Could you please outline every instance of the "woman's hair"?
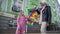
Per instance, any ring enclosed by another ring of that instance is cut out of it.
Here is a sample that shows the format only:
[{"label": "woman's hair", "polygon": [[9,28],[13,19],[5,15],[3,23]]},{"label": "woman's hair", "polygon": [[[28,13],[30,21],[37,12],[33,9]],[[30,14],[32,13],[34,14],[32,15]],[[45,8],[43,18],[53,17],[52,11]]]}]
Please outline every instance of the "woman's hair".
[{"label": "woman's hair", "polygon": [[47,1],[46,0],[42,0],[40,3],[40,4],[44,3],[47,4]]}]

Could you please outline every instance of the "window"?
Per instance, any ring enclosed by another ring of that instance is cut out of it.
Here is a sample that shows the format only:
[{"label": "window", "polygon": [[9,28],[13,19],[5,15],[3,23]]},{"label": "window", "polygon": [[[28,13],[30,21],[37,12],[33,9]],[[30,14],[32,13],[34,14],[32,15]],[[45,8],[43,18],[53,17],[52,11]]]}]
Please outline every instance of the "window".
[{"label": "window", "polygon": [[[12,0],[11,6],[11,10],[12,12],[12,7],[15,5],[17,9],[15,10],[19,12],[21,8],[22,4],[22,1],[20,0]],[[21,5],[21,6],[20,7],[20,5]]]},{"label": "window", "polygon": [[16,20],[12,19],[13,20],[9,21],[9,28],[16,28],[17,27]]}]

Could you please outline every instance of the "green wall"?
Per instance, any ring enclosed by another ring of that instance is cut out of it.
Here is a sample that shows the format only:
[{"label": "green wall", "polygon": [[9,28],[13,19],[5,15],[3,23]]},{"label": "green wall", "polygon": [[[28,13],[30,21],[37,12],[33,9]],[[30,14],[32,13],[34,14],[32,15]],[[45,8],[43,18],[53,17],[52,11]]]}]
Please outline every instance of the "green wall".
[{"label": "green wall", "polygon": [[12,8],[11,9],[12,0],[8,0],[7,11],[7,13],[12,14],[16,14],[11,10]]},{"label": "green wall", "polygon": [[8,12],[10,12],[10,9],[12,0],[8,0],[7,11]]},{"label": "green wall", "polygon": [[55,5],[53,4],[53,0],[50,0],[49,3],[51,7],[52,17],[52,23],[55,23],[55,16],[56,18],[55,11]]}]

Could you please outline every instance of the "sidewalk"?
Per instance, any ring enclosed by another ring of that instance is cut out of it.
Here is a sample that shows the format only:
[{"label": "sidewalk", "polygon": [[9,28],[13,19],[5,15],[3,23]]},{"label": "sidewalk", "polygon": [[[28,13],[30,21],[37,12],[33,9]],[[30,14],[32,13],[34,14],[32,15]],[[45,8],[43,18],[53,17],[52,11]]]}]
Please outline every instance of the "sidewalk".
[{"label": "sidewalk", "polygon": [[[27,33],[30,34],[41,34],[39,33]],[[47,33],[50,34],[60,34],[60,33]]]}]

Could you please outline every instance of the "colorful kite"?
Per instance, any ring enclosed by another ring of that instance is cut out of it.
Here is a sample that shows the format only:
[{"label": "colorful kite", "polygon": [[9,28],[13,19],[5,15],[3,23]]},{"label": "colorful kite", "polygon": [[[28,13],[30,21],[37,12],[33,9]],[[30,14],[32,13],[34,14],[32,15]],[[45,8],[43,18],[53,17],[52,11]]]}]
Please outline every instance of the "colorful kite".
[{"label": "colorful kite", "polygon": [[29,17],[26,23],[28,25],[34,25],[35,21],[34,23],[34,20],[36,17],[38,15],[36,10],[32,9],[28,9],[28,15]]}]

